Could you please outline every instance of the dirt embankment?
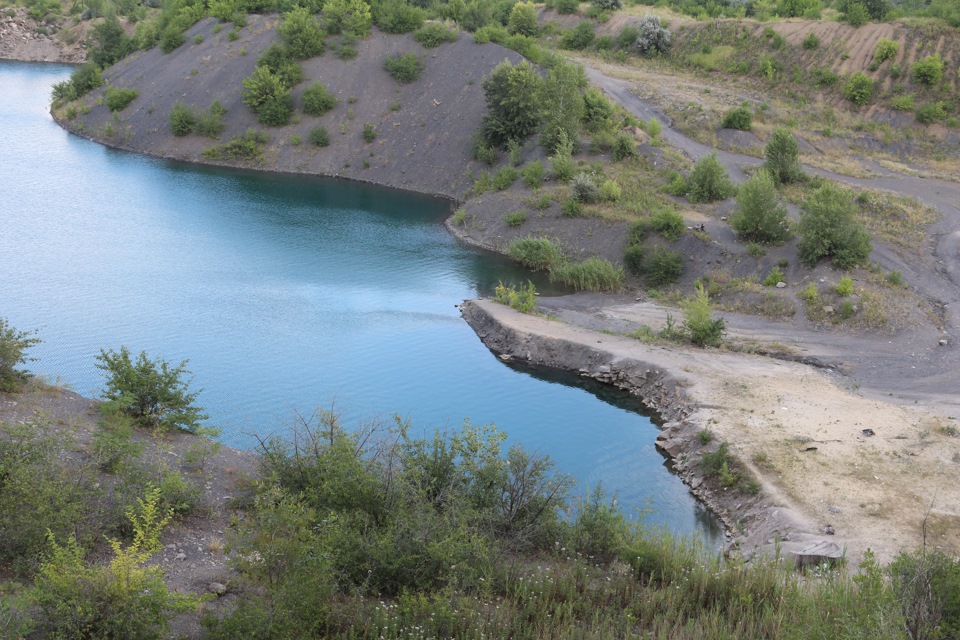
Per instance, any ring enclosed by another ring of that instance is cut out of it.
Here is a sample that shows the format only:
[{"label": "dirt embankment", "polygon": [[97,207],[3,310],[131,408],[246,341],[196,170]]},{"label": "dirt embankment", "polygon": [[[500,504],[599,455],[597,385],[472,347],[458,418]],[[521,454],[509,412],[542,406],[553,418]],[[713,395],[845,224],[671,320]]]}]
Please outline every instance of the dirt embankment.
[{"label": "dirt embankment", "polygon": [[[251,74],[261,53],[278,39],[279,16],[252,16],[234,41],[229,38],[230,25],[219,26],[215,18],[204,19],[188,30],[186,43],[167,55],[156,49],[134,53],[103,73],[110,86],[137,89],[140,95],[123,110],[113,114],[101,103],[105,86],[83,97],[81,113],[69,120],[62,109],[55,116],[68,130],[113,147],[190,162],[209,162],[201,152],[255,127],[269,134],[262,162],[225,161],[218,164],[286,172],[340,177],[458,199],[471,187],[471,173],[482,166],[471,158],[471,142],[486,106],[480,82],[503,59],[520,62],[520,55],[493,44],[475,45],[467,36],[433,49],[425,49],[408,35],[396,36],[376,33],[355,45],[359,55],[353,60],[338,59],[330,49],[323,56],[303,61],[304,80],[292,92],[298,115],[288,126],[269,128],[258,125],[255,112],[243,104],[243,80]],[[218,141],[197,135],[177,137],[170,132],[169,113],[178,101],[199,111],[207,109],[216,99],[226,109],[225,128]],[[386,57],[409,52],[422,56],[426,67],[419,79],[409,84],[400,84],[382,68]],[[301,113],[301,92],[315,82],[327,85],[339,100],[336,108],[319,118]],[[328,130],[331,145],[319,148],[310,142],[309,132],[320,125]],[[375,126],[376,139],[367,143],[363,135],[366,123]]]},{"label": "dirt embankment", "polygon": [[33,62],[83,63],[87,57],[86,48],[81,37],[83,29],[73,29],[65,30],[55,23],[41,23],[29,16],[27,9],[19,7],[0,10],[0,58]]}]

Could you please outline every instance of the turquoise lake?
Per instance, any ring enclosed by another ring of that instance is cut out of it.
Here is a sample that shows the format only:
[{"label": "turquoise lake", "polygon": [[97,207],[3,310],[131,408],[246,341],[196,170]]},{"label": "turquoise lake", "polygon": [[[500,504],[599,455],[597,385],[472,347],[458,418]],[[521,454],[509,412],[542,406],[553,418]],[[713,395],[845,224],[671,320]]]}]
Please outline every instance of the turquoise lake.
[{"label": "turquoise lake", "polygon": [[684,534],[716,535],[716,524],[671,471],[653,445],[657,431],[636,400],[563,373],[514,369],[502,363],[483,346],[454,307],[464,299],[488,294],[499,280],[522,281],[530,276],[501,257],[462,246],[443,228],[449,202],[341,181],[242,172],[170,162],[112,150],[63,132],[48,115],[50,86],[70,75],[68,66],[0,62],[0,314],[18,329],[36,329],[43,342],[31,351],[31,369],[91,397],[104,381],[94,362],[100,350],[125,346],[173,361],[187,360],[211,424],[222,427],[225,444],[250,447],[253,433],[262,436],[287,429],[297,415],[334,404],[347,426],[396,414],[409,419],[416,429],[454,428],[467,419],[476,424],[492,423],[529,449],[550,455],[559,469],[576,477],[580,493],[600,482],[629,510],[649,507],[647,522]]}]

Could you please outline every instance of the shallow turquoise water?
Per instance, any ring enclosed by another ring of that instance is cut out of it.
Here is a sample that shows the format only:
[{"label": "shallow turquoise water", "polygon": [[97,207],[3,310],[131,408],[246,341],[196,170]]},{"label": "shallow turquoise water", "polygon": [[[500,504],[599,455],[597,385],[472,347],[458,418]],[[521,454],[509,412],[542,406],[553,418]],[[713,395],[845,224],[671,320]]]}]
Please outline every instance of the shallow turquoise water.
[{"label": "shallow turquoise water", "polygon": [[458,245],[442,226],[449,204],[435,199],[343,182],[205,168],[118,152],[64,133],[47,114],[49,86],[69,74],[69,67],[0,62],[0,313],[19,329],[37,329],[44,342],[34,350],[33,370],[65,381],[82,394],[97,395],[102,379],[93,362],[100,349],[125,346],[177,361],[187,358],[212,423],[223,427],[227,444],[249,446],[252,432],[262,436],[292,423],[294,415],[334,403],[348,424],[398,413],[424,429],[459,425],[465,417],[476,423],[494,423],[515,441],[549,455],[584,488],[602,481],[627,508],[652,507],[648,520],[685,534],[704,530],[711,522],[653,448],[656,430],[634,400],[565,375],[512,369],[493,357],[464,322],[453,305],[491,289],[499,279],[520,280],[529,276],[499,257]]}]

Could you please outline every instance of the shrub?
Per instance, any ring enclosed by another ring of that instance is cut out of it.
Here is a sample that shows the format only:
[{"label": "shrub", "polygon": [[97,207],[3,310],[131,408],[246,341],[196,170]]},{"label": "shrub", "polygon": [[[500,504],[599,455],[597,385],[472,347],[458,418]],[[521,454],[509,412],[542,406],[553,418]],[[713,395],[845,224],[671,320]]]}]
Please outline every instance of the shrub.
[{"label": "shrub", "polygon": [[591,0],[591,4],[602,11],[613,11],[621,9],[623,5],[621,0]]},{"label": "shrub", "polygon": [[220,104],[218,100],[214,100],[210,107],[197,118],[194,130],[197,134],[210,138],[218,138],[225,127],[221,117],[226,113],[226,109]]},{"label": "shrub", "polygon": [[510,11],[507,24],[510,35],[538,36],[539,31],[536,8],[532,2],[522,2],[515,3]]},{"label": "shrub", "polygon": [[31,332],[22,332],[9,325],[5,318],[0,318],[0,392],[16,392],[22,383],[30,377],[29,371],[17,368],[31,359],[26,355],[26,351],[39,342],[38,338],[32,337]]},{"label": "shrub", "polygon": [[32,594],[40,610],[40,624],[56,637],[85,638],[89,637],[108,638],[134,637],[141,638],[158,638],[165,633],[171,615],[195,609],[199,602],[197,598],[168,590],[163,579],[163,571],[159,566],[145,567],[145,563],[161,548],[160,534],[170,517],[159,508],[159,490],[155,489],[147,493],[145,500],[139,500],[139,508],[126,512],[134,531],[133,542],[125,548],[118,540],[109,539],[113,557],[107,566],[85,564],[83,550],[72,537],[62,546],[50,534],[48,555],[41,566]]},{"label": "shrub", "polygon": [[322,147],[327,147],[330,143],[329,133],[326,128],[322,126],[318,126],[311,129],[309,133],[309,139],[315,146]]},{"label": "shrub", "polygon": [[615,137],[612,152],[612,159],[615,161],[620,161],[636,155],[636,143],[634,137],[626,133],[622,132]]},{"label": "shrub", "polygon": [[185,136],[193,132],[197,122],[196,116],[191,109],[181,102],[176,102],[171,110],[169,117],[170,129],[174,136]]},{"label": "shrub", "polygon": [[108,87],[104,93],[104,100],[105,104],[110,111],[115,112],[123,110],[140,94],[136,89],[122,89],[114,87]]},{"label": "shrub", "polygon": [[595,35],[593,22],[589,20],[584,20],[565,33],[561,39],[560,44],[562,48],[569,50],[582,50],[588,47],[595,40]]},{"label": "shrub", "polygon": [[523,265],[534,270],[549,270],[559,265],[563,260],[563,255],[559,245],[546,238],[535,237],[516,238],[508,247],[508,254]]},{"label": "shrub", "polygon": [[525,61],[516,66],[506,59],[494,68],[482,83],[487,109],[483,117],[481,127],[481,134],[486,143],[502,148],[511,140],[523,141],[540,128],[542,116],[541,92],[543,88],[543,81],[532,65]]},{"label": "shrub", "polygon": [[647,14],[643,16],[637,26],[639,32],[634,45],[641,54],[650,54],[665,53],[669,51],[671,44],[671,31],[662,25],[659,16]]},{"label": "shrub", "polygon": [[838,295],[842,297],[846,297],[852,295],[854,288],[852,279],[847,276],[843,276],[835,287],[835,290]]},{"label": "shrub", "polygon": [[885,61],[894,58],[898,52],[899,44],[895,41],[885,38],[878,39],[878,41],[874,51],[873,62],[877,67]]},{"label": "shrub", "polygon": [[861,2],[849,2],[847,7],[843,14],[843,19],[852,26],[859,27],[865,24],[869,21],[870,16],[866,8]]},{"label": "shrub", "polygon": [[916,117],[917,121],[923,124],[930,124],[936,121],[941,120],[946,117],[946,112],[944,102],[939,102],[925,104],[918,108],[916,112]]},{"label": "shrub", "polygon": [[501,282],[496,286],[494,301],[509,306],[522,313],[529,313],[534,310],[536,303],[536,289],[532,282],[528,281],[527,286],[515,287],[511,285],[506,285]]},{"label": "shrub", "polygon": [[653,214],[650,220],[650,226],[659,233],[667,240],[672,242],[678,240],[683,233],[685,227],[683,219],[681,215],[671,208],[662,208]]},{"label": "shrub", "polygon": [[499,191],[505,190],[513,184],[519,176],[519,172],[512,166],[505,166],[498,170],[494,176],[492,182],[492,186],[494,190]]},{"label": "shrub", "polygon": [[100,68],[92,62],[82,65],[73,71],[69,80],[54,85],[52,94],[55,101],[72,101],[99,87],[103,84]]},{"label": "shrub", "polygon": [[529,188],[536,188],[540,186],[544,179],[544,167],[542,162],[538,160],[527,164],[521,171],[524,185]]},{"label": "shrub", "polygon": [[866,263],[872,248],[870,236],[855,219],[855,204],[851,195],[847,192],[831,184],[827,183],[812,193],[803,204],[803,210],[797,226],[801,238],[798,244],[798,253],[801,260],[808,264],[814,264],[822,258],[830,258],[835,265],[842,269],[847,269]]},{"label": "shrub", "polygon": [[767,244],[776,244],[785,241],[789,236],[787,210],[777,197],[775,180],[767,170],[761,170],[740,186],[737,195],[737,209],[730,220],[731,226],[739,239]]},{"label": "shrub", "polygon": [[202,152],[203,157],[215,160],[236,160],[263,161],[262,145],[269,141],[269,137],[265,134],[249,128],[244,135],[235,137],[223,144],[212,146]]},{"label": "shrub", "polygon": [[868,103],[872,97],[874,81],[863,72],[858,71],[849,78],[842,89],[843,96],[848,100],[859,106],[862,106]]},{"label": "shrub", "polygon": [[652,116],[644,125],[645,130],[654,140],[658,137],[662,131],[662,125],[658,119]]},{"label": "shrub", "polygon": [[643,270],[648,284],[653,287],[660,287],[675,282],[682,275],[683,267],[683,257],[678,253],[662,247],[657,247],[647,255]]},{"label": "shrub", "polygon": [[579,0],[556,0],[555,4],[555,8],[558,14],[563,15],[568,15],[576,13],[579,8]]},{"label": "shrub", "polygon": [[196,433],[200,428],[200,422],[208,417],[194,403],[199,392],[188,389],[190,381],[184,378],[190,373],[186,368],[186,360],[175,366],[162,359],[150,360],[145,352],[141,352],[135,363],[132,359],[129,350],[122,346],[119,352],[101,350],[96,366],[109,376],[102,397],[116,405],[120,411],[133,419],[138,426],[159,431],[178,429]]},{"label": "shrub", "polygon": [[583,211],[583,207],[581,202],[575,198],[571,197],[564,201],[561,209],[562,213],[565,217],[578,217],[582,215]]},{"label": "shrub", "polygon": [[715,151],[698,160],[686,182],[689,196],[691,202],[707,203],[725,199],[733,194],[734,188],[730,181],[725,168],[718,160]]},{"label": "shrub", "polygon": [[305,59],[314,57],[322,54],[325,46],[323,29],[310,10],[305,7],[297,7],[283,14],[283,23],[277,30],[282,43],[286,46],[292,56],[297,59]]},{"label": "shrub", "polygon": [[933,85],[939,83],[943,76],[944,63],[939,54],[935,53],[927,56],[914,63],[912,67],[912,76],[915,82],[928,85]]},{"label": "shrub", "polygon": [[347,37],[358,38],[363,38],[370,34],[372,21],[371,8],[364,0],[329,0],[322,5],[321,16],[325,30],[330,34],[344,33]]},{"label": "shrub", "polygon": [[666,192],[677,197],[685,197],[688,192],[687,180],[678,172],[673,175],[671,179],[664,188]]},{"label": "shrub", "polygon": [[593,178],[584,172],[580,172],[573,179],[571,184],[574,198],[578,201],[584,203],[593,203],[598,201],[600,197],[600,193],[599,188]]},{"label": "shrub", "polygon": [[552,177],[559,182],[568,182],[573,178],[573,174],[575,167],[572,156],[573,143],[566,139],[566,133],[561,131],[562,140],[557,146],[555,153],[550,157]]},{"label": "shrub", "polygon": [[640,276],[644,273],[645,265],[645,251],[642,245],[636,244],[627,247],[624,254],[624,263],[628,271],[635,276]]},{"label": "shrub", "polygon": [[321,116],[334,108],[337,103],[336,97],[323,85],[319,83],[315,83],[302,91],[302,106],[304,113],[314,116]]},{"label": "shrub", "polygon": [[523,147],[517,140],[511,140],[508,142],[507,149],[511,166],[518,167],[523,163]]},{"label": "shrub", "polygon": [[623,278],[623,270],[606,260],[594,256],[578,263],[564,262],[554,267],[550,272],[551,280],[559,281],[578,290],[601,291],[615,290],[620,288]]},{"label": "shrub", "polygon": [[600,199],[606,202],[616,202],[621,198],[622,190],[615,180],[605,180],[600,188]]},{"label": "shrub", "polygon": [[522,226],[527,219],[527,213],[522,211],[514,211],[503,216],[503,221],[510,227],[517,227]]},{"label": "shrub", "polygon": [[438,23],[430,23],[423,26],[416,31],[413,36],[416,41],[426,48],[434,48],[446,42],[453,42],[457,40],[457,31],[446,27]]},{"label": "shrub", "polygon": [[648,218],[634,222],[629,228],[627,238],[627,246],[633,246],[642,244],[644,242],[652,228],[652,223]]},{"label": "shrub", "polygon": [[390,0],[375,5],[374,20],[378,27],[386,33],[399,34],[413,32],[424,23],[425,11],[419,7],[411,5],[401,0]]},{"label": "shrub", "polygon": [[425,66],[423,59],[412,52],[385,58],[384,69],[397,81],[402,84],[407,84],[416,81],[424,70]]},{"label": "shrub", "polygon": [[282,77],[265,66],[256,66],[253,74],[242,81],[244,87],[243,102],[257,113],[258,119],[261,123],[273,126],[281,126],[288,123],[293,112],[292,100],[289,89]]},{"label": "shrub", "polygon": [[768,274],[764,279],[762,284],[765,286],[770,287],[776,286],[779,282],[783,281],[784,275],[782,271],[779,266],[775,266]]},{"label": "shrub", "polygon": [[372,143],[376,139],[377,135],[376,129],[374,123],[365,123],[363,127],[363,131],[362,135],[365,142],[368,143]]},{"label": "shrub", "polygon": [[802,47],[807,50],[816,50],[819,46],[821,42],[820,38],[814,33],[810,32],[802,41]]},{"label": "shrub", "polygon": [[795,182],[803,178],[803,174],[799,159],[799,147],[795,137],[788,129],[781,127],[777,127],[772,134],[765,147],[764,152],[765,159],[764,167],[771,175],[776,183],[781,184]]},{"label": "shrub", "polygon": [[542,85],[538,99],[541,105],[540,144],[548,155],[553,154],[564,139],[574,142],[571,150],[576,151],[579,146],[579,133],[585,109],[580,90],[580,84],[583,78],[583,69],[576,65],[560,61],[550,69]]},{"label": "shrub", "polygon": [[709,302],[708,295],[701,282],[696,283],[694,298],[683,305],[684,320],[684,330],[694,344],[702,347],[707,346],[719,346],[725,333],[725,321],[721,318],[712,318],[712,308]]},{"label": "shrub", "polygon": [[896,110],[901,111],[912,111],[915,106],[914,96],[911,94],[906,94],[904,95],[896,96],[891,99],[891,107]]},{"label": "shrub", "polygon": [[734,129],[744,131],[750,131],[752,127],[752,114],[750,110],[744,107],[737,107],[728,112],[724,117],[721,126],[724,128]]},{"label": "shrub", "polygon": [[913,552],[901,551],[889,567],[891,584],[895,599],[904,619],[903,625],[910,638],[960,638],[960,562],[940,550],[925,547]]}]

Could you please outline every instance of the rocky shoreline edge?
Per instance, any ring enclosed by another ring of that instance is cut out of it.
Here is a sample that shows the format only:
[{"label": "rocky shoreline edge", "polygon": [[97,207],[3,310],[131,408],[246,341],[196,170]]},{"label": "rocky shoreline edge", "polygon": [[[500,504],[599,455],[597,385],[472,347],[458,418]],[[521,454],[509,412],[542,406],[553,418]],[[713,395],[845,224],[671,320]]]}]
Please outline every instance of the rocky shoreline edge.
[{"label": "rocky shoreline edge", "polygon": [[[656,448],[672,460],[675,471],[696,498],[721,520],[726,530],[724,548],[725,556],[747,560],[777,558],[803,567],[842,560],[846,548],[842,540],[826,539],[799,514],[768,493],[768,485],[754,496],[721,487],[702,473],[697,462],[705,449],[698,436],[705,427],[698,413],[701,403],[689,389],[689,382],[655,361],[621,357],[602,346],[604,335],[567,328],[569,335],[559,336],[531,330],[531,323],[516,320],[532,318],[487,300],[467,300],[461,306],[461,315],[485,345],[504,362],[517,361],[533,366],[564,370],[616,387],[640,398],[644,404],[660,417]],[[533,318],[531,322],[558,324],[544,318]]]}]

